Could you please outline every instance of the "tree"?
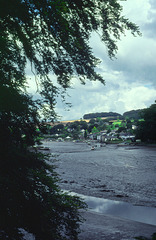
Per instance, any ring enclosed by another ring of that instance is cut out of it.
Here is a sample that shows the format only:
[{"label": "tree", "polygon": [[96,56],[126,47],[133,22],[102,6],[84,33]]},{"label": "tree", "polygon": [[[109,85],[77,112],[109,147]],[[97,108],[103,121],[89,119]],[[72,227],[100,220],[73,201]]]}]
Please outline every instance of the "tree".
[{"label": "tree", "polygon": [[96,121],[93,117],[91,120],[90,118],[89,124],[93,124],[91,125],[95,124]]},{"label": "tree", "polygon": [[126,121],[126,125],[127,129],[132,129],[132,124],[131,120],[127,119]]},{"label": "tree", "polygon": [[[0,238],[3,240],[15,240],[23,239],[20,228],[32,233],[35,235],[36,240],[51,239],[77,239],[78,229],[78,223],[80,219],[78,209],[84,206],[82,202],[77,198],[68,196],[62,193],[57,184],[58,179],[54,169],[47,164],[48,157],[38,152],[36,153],[29,148],[36,142],[39,131],[35,130],[40,127],[40,116],[44,115],[46,119],[53,120],[56,118],[55,107],[57,98],[60,93],[64,102],[65,92],[70,85],[73,77],[77,76],[83,84],[86,79],[93,80],[98,80],[104,83],[103,79],[95,70],[99,60],[93,55],[91,47],[89,45],[89,39],[92,31],[101,31],[101,40],[106,44],[108,51],[108,55],[112,58],[115,54],[117,50],[117,46],[116,41],[125,30],[129,30],[134,34],[140,34],[139,28],[121,15],[122,9],[117,0],[94,1],[92,0],[79,1],[59,0],[54,1],[50,0],[1,0],[0,5],[0,60],[1,64],[0,73],[0,152],[1,156],[0,161],[0,187],[1,193],[0,202],[1,206],[0,215]],[[27,63],[35,78],[38,92],[41,96],[38,100],[34,100],[27,92],[27,85],[26,72]],[[50,76],[50,72],[56,76],[57,85]]]},{"label": "tree", "polygon": [[79,123],[80,125],[80,129],[88,130],[86,129],[88,129],[88,125],[86,121],[82,121],[82,119]]},{"label": "tree", "polygon": [[92,133],[98,133],[99,132],[97,128],[94,126],[92,130]]},{"label": "tree", "polygon": [[[102,77],[96,73],[95,68],[100,61],[93,55],[89,42],[90,35],[92,31],[101,31],[101,39],[107,46],[109,56],[112,58],[115,54],[117,50],[117,45],[116,40],[120,39],[120,34],[124,33],[125,29],[129,30],[134,34],[140,34],[139,28],[121,15],[122,9],[117,0],[94,1],[92,0],[58,1],[15,0],[1,0],[1,18],[0,22],[1,28],[1,46],[5,46],[2,49],[2,56],[16,53],[16,62],[18,62],[18,67],[14,66],[11,58],[8,64],[9,69],[7,78],[15,78],[16,74],[21,73],[23,78],[17,82],[23,83],[24,69],[28,59],[31,65],[32,71],[36,72],[36,76],[40,76],[36,80],[41,94],[45,97],[49,107],[54,108],[55,104],[53,97],[58,95],[59,91],[50,80],[49,73],[52,72],[57,76],[58,83],[65,89],[70,86],[72,76],[77,75],[83,84],[86,78],[90,80],[97,80],[104,82]],[[5,60],[2,60],[2,67],[5,68]]]},{"label": "tree", "polygon": [[89,131],[85,130],[84,134],[84,138],[87,139],[87,132]]},{"label": "tree", "polygon": [[55,134],[62,133],[64,129],[64,125],[62,124],[58,124],[54,126],[53,126],[50,131],[50,134]]},{"label": "tree", "polygon": [[122,127],[118,127],[120,128],[116,131],[119,133],[123,131],[126,131],[126,128],[124,126],[120,126]]},{"label": "tree", "polygon": [[148,108],[143,110],[142,113],[142,118],[145,120],[138,123],[138,127],[136,133],[136,138],[138,138],[142,140],[143,141],[156,141],[156,102],[153,104]]}]

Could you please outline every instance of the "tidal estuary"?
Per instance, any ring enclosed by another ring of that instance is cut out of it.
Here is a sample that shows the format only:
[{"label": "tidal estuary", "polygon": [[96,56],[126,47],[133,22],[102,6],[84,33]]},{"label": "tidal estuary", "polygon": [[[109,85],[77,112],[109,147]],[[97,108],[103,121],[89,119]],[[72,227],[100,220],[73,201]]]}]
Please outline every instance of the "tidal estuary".
[{"label": "tidal estuary", "polygon": [[[134,146],[125,146],[109,145],[97,146],[92,152],[91,147],[88,143],[72,142],[44,142],[44,146],[49,147],[52,154],[51,162],[56,165],[56,171],[60,177],[60,187],[65,190],[80,194],[86,201],[90,210],[97,213],[105,215],[105,226],[108,219],[108,222],[112,216],[111,226],[113,225],[114,217],[119,217],[121,221],[125,219],[122,225],[126,224],[127,219],[130,221],[136,221],[141,223],[145,223],[145,226],[152,226],[151,235],[154,228],[156,233],[156,147]],[[131,237],[134,231],[136,235],[137,233],[134,229],[134,222],[132,222],[129,226],[133,226],[133,231],[129,228],[130,233],[128,234],[128,226],[127,228],[127,234],[121,231],[121,227],[115,227],[119,230],[110,230],[111,232],[109,239],[124,239],[123,236],[129,236],[127,239],[134,239]],[[101,234],[104,234],[93,238],[93,231],[85,238],[80,239],[91,239],[96,240],[107,239],[109,231],[108,230],[110,226],[108,225]],[[146,233],[144,227],[137,225],[138,234],[142,231],[146,236],[149,232]],[[114,232],[114,231],[120,232],[118,238]],[[87,216],[93,219],[93,218],[90,212]],[[85,228],[87,232],[87,229],[91,225],[86,225]],[[144,229],[139,231],[139,226]],[[101,219],[102,215],[98,215]]]}]

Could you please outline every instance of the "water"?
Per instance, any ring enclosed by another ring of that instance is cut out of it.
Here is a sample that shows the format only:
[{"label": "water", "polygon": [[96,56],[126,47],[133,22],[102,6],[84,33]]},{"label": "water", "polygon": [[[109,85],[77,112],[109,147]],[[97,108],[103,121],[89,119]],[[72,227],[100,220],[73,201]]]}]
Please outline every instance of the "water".
[{"label": "water", "polygon": [[89,209],[98,213],[115,216],[127,219],[144,223],[149,224],[156,225],[156,208],[140,206],[136,206],[126,202],[118,201],[111,200],[87,196],[80,194],[72,193],[72,195],[76,195],[82,198],[87,204]]}]

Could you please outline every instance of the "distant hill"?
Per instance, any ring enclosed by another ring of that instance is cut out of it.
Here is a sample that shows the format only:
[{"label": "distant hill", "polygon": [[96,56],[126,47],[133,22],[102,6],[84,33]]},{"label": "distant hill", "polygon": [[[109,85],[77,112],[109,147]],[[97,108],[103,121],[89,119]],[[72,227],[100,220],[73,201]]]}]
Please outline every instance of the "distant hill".
[{"label": "distant hill", "polygon": [[114,112],[103,112],[99,113],[93,113],[85,114],[83,117],[83,119],[87,119],[98,118],[98,117],[102,118],[107,117],[108,118],[109,117],[113,117],[117,118],[120,117],[118,118],[122,117],[122,115],[118,113]]},{"label": "distant hill", "polygon": [[136,110],[133,110],[125,112],[123,115],[124,118],[129,117],[127,118],[133,119],[137,119],[141,118],[141,112],[145,109],[140,109]]},{"label": "distant hill", "polygon": [[128,111],[122,114],[124,115],[121,115],[121,114],[114,112],[109,112],[93,113],[89,113],[84,115],[83,117],[84,121],[86,119],[98,118],[98,117],[102,118],[106,117],[107,118],[122,119],[128,117],[130,119],[137,119],[141,118],[141,115],[140,115],[143,110],[144,109],[137,109],[139,110],[134,110]]}]

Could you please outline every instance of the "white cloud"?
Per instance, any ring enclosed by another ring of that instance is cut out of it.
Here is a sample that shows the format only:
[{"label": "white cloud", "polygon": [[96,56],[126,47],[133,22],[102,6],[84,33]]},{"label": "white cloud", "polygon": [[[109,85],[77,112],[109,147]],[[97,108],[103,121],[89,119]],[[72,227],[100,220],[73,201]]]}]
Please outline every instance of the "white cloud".
[{"label": "white cloud", "polygon": [[138,105],[140,109],[141,108],[146,108],[149,103],[151,100],[151,98],[154,102],[155,98],[152,96],[156,96],[156,90],[148,88],[149,87],[141,86],[134,86],[133,88],[127,89],[126,90],[126,91],[121,92],[121,97],[120,95],[119,101],[123,102],[124,103],[124,107],[126,111],[129,111],[133,109],[138,109]]},{"label": "white cloud", "polygon": [[63,120],[74,119],[78,119],[82,118],[84,114],[92,112],[107,112],[111,111],[116,112],[122,114],[127,111],[144,108],[148,106],[154,102],[156,94],[156,90],[149,85],[143,86],[137,82],[132,84],[128,83],[123,80],[120,81],[120,76],[119,74],[118,83],[118,87],[116,88],[115,80],[109,84],[100,88],[96,90],[94,89],[91,83],[88,83],[87,89],[92,89],[92,91],[88,91],[82,88],[81,91],[72,90],[71,95],[71,100],[74,99],[73,103],[73,107],[71,108],[69,112],[65,112],[59,107],[58,109],[63,116]]},{"label": "white cloud", "polygon": [[148,13],[151,7],[150,2],[149,0],[128,0],[121,2],[121,3],[123,7],[123,14],[132,21],[139,25],[139,27],[143,23],[147,21],[148,21],[149,17]]}]

